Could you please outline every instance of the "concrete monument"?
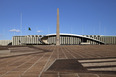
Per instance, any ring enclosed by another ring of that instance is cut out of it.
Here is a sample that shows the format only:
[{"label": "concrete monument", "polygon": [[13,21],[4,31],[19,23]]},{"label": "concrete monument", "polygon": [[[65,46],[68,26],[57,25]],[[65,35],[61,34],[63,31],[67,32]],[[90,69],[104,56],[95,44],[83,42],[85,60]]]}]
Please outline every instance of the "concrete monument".
[{"label": "concrete monument", "polygon": [[56,35],[56,45],[60,45],[60,40],[59,27],[59,8],[57,8],[57,22]]}]

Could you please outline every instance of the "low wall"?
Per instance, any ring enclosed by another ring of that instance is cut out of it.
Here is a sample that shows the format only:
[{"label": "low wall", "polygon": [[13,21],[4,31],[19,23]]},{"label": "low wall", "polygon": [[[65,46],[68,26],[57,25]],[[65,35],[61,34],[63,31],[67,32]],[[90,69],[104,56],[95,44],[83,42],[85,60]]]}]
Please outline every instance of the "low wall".
[{"label": "low wall", "polygon": [[0,54],[9,54],[10,52],[10,50],[0,50]]},{"label": "low wall", "polygon": [[0,40],[0,45],[5,46],[12,42],[12,40]]}]

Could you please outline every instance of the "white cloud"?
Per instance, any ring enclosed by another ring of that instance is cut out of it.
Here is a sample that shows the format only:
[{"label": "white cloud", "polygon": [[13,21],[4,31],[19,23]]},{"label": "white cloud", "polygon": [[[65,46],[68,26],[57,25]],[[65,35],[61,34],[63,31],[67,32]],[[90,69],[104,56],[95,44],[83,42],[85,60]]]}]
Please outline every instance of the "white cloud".
[{"label": "white cloud", "polygon": [[40,33],[38,32],[43,32],[39,30],[36,32]]},{"label": "white cloud", "polygon": [[16,29],[12,29],[8,31],[12,32],[20,32],[20,30]]}]

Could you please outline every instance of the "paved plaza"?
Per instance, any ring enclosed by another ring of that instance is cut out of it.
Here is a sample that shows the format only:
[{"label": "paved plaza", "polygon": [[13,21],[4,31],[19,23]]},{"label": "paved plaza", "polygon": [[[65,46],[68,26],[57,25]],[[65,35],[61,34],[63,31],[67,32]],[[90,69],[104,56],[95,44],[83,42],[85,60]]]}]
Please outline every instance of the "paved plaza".
[{"label": "paved plaza", "polygon": [[0,47],[0,50],[5,49],[5,48],[10,50],[12,52],[9,54],[0,54],[0,77],[116,77],[116,45],[63,45],[59,46],[49,45],[35,45],[31,46],[16,46]]}]

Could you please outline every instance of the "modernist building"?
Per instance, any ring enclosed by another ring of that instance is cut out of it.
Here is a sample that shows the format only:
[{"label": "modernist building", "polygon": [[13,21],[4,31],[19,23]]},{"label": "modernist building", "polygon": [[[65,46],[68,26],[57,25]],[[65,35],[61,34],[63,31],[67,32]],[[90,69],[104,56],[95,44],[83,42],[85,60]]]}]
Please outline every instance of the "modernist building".
[{"label": "modernist building", "polygon": [[[97,44],[101,45],[106,44],[116,44],[116,36],[109,36],[95,35],[83,35],[69,34],[60,34],[60,44],[63,45],[73,45],[88,44],[92,44],[96,45],[94,44],[98,45]],[[50,35],[45,35],[43,36],[39,35],[35,35],[21,36],[14,36],[12,39],[12,45],[46,45],[44,44],[49,45],[55,44],[54,45],[56,44],[56,34],[48,34]]]},{"label": "modernist building", "polygon": [[[116,36],[109,36],[95,35],[82,35],[68,34],[60,34],[60,44],[63,45],[72,45],[87,44],[101,44],[99,45],[104,44],[116,44]],[[56,38],[56,34],[49,34],[51,35],[47,35],[41,38],[41,41],[46,44],[56,44],[56,40],[55,42]]]},{"label": "modernist building", "polygon": [[37,45],[42,44],[41,41],[41,37],[43,36],[39,35],[29,35],[25,36],[13,36],[12,39],[12,45]]},{"label": "modernist building", "polygon": [[[96,45],[100,44],[98,45],[104,45],[102,44],[107,45],[116,45],[116,36],[111,36],[95,35],[84,35],[68,34],[64,34],[60,33],[60,45],[74,45],[89,44]],[[56,43],[56,34],[49,34],[47,35],[35,35],[19,36],[14,36],[13,35],[12,40],[0,40],[0,45],[55,45]]]}]

